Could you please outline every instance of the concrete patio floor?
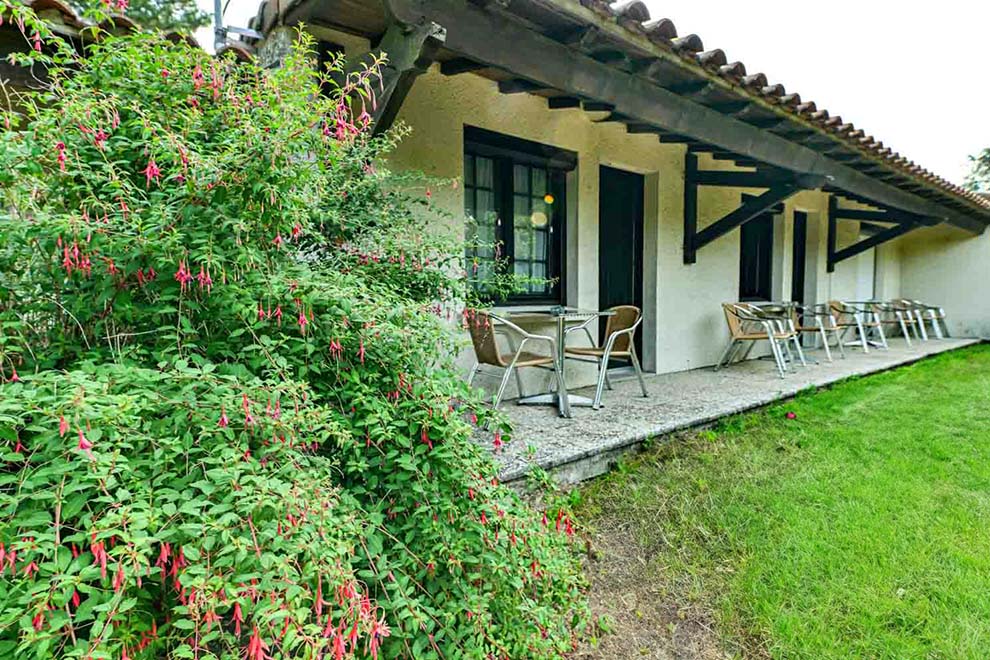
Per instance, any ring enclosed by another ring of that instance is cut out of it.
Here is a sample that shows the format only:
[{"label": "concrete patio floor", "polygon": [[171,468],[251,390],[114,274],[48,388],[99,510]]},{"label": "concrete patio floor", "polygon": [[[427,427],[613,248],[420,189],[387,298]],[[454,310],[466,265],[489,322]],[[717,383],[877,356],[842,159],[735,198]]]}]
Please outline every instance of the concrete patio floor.
[{"label": "concrete patio floor", "polygon": [[[915,362],[926,357],[980,343],[972,339],[955,339],[915,342],[910,349],[900,337],[890,340],[890,350],[872,349],[869,354],[847,349],[847,357],[828,364],[820,351],[808,351],[809,357],[819,361],[806,369],[799,366],[784,379],[780,379],[771,360],[752,360],[715,372],[710,368],[646,377],[650,398],[643,398],[634,378],[613,379],[614,390],[605,392],[602,409],[575,408],[571,419],[560,418],[552,407],[520,406],[509,400],[502,407],[512,420],[514,431],[513,440],[502,449],[498,459],[503,463],[502,480],[508,482],[521,479],[533,464],[552,472],[561,483],[574,483],[607,472],[620,455],[646,440],[681,430],[705,425],[721,418],[791,397],[805,389],[821,387],[852,377],[868,375]],[[594,389],[581,389],[572,393],[592,397]]]}]

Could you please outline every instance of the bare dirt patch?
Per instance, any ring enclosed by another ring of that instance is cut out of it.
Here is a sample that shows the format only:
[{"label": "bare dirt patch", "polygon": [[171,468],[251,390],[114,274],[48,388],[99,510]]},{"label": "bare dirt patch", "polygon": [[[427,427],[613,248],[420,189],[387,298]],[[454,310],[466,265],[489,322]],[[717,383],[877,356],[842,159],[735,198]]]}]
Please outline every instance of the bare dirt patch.
[{"label": "bare dirt patch", "polygon": [[599,528],[589,541],[590,551],[585,565],[590,585],[590,600],[595,615],[604,619],[601,633],[594,644],[587,644],[572,656],[573,660],[622,660],[628,658],[643,658],[659,660],[724,660],[731,657],[725,650],[715,630],[713,617],[706,609],[677,597],[676,591],[651,559],[652,553],[635,540],[627,530]]}]

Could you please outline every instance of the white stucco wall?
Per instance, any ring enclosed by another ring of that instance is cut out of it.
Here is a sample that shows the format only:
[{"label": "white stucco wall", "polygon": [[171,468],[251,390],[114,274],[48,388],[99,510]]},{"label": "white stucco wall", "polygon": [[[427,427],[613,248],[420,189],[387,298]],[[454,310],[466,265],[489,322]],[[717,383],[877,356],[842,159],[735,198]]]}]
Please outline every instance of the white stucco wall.
[{"label": "white stucco wall", "polygon": [[990,231],[978,237],[950,227],[940,226],[919,230],[907,235],[896,243],[901,255],[901,290],[904,297],[942,306],[946,310],[950,331],[953,335],[963,337],[990,338]]}]

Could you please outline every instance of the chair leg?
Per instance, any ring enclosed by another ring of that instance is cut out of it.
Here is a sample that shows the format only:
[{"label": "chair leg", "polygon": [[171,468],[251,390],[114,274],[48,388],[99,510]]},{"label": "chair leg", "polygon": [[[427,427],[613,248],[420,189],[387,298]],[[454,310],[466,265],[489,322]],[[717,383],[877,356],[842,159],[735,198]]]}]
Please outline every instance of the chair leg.
[{"label": "chair leg", "polygon": [[931,320],[934,331],[937,339],[944,339],[941,329],[938,322],[938,315],[933,309],[931,312]]},{"label": "chair leg", "polygon": [[885,350],[889,350],[889,347],[883,327],[883,321],[878,317],[874,317],[877,323],[876,327],[880,338],[881,344]]},{"label": "chair leg", "polygon": [[808,366],[800,341],[801,337],[800,333],[797,333],[794,323],[790,321],[789,326],[790,330],[793,334],[792,338],[799,360],[804,368]]},{"label": "chair leg", "polygon": [[607,369],[605,369],[605,385],[607,390],[612,391],[613,387],[610,380]]},{"label": "chair leg", "polygon": [[567,393],[566,385],[564,379],[562,360],[558,360],[555,356],[553,363],[555,376],[557,381],[557,393],[559,414],[567,418],[571,418],[571,412],[569,396]]},{"label": "chair leg", "polygon": [[837,341],[837,346],[839,350],[841,359],[845,359],[846,357],[845,349],[844,344],[844,339],[845,331],[840,329],[837,325],[833,325],[832,330],[833,334],[835,334]]},{"label": "chair leg", "polygon": [[899,311],[895,312],[895,313],[908,347],[911,348],[912,345],[909,333],[903,314]]},{"label": "chair leg", "polygon": [[593,402],[593,410],[599,410],[605,382],[607,376],[608,352],[606,351],[599,366],[599,375],[597,383],[595,396]]},{"label": "chair leg", "polygon": [[859,334],[861,345],[865,355],[869,353],[869,347],[866,332],[861,320],[857,316],[856,320],[856,324]]},{"label": "chair leg", "polygon": [[783,354],[780,347],[777,344],[771,333],[768,341],[775,360],[778,371],[781,378],[785,378],[785,373],[786,369]]},{"label": "chair leg", "polygon": [[642,394],[644,398],[648,398],[649,396],[645,383],[642,370],[634,346],[630,346],[630,355],[633,366],[641,387]]},{"label": "chair leg", "polygon": [[472,368],[469,375],[468,380],[468,384],[469,388],[473,386],[473,383],[476,376],[480,369],[480,363],[476,362]]},{"label": "chair leg", "polygon": [[[832,364],[833,360],[825,328],[825,326],[819,317],[817,323],[824,351],[828,362]],[[817,344],[818,335],[816,335],[816,342]]]},{"label": "chair leg", "polygon": [[727,360],[729,357],[731,350],[737,345],[737,339],[731,338],[728,344],[724,350],[717,363],[714,370],[717,372],[724,366],[727,366]]},{"label": "chair leg", "polygon": [[925,324],[924,314],[920,310],[916,312],[916,317],[918,322],[918,326],[920,330],[922,340],[926,342],[929,341],[929,338]]},{"label": "chair leg", "polygon": [[498,409],[504,395],[506,388],[515,366],[514,362],[507,367],[503,376],[494,401],[494,408]]}]

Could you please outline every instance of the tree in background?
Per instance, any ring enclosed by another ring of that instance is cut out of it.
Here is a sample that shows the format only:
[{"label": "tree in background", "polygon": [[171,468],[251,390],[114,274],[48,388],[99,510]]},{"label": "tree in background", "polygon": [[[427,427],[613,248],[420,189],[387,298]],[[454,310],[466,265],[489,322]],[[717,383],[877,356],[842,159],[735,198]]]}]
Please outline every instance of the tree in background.
[{"label": "tree in background", "polygon": [[[196,0],[114,0],[114,8],[125,13],[127,17],[135,21],[143,28],[150,30],[160,29],[167,32],[174,31],[186,34],[192,34],[196,29],[208,25],[212,16],[198,7]],[[77,5],[77,9],[81,10],[90,7]]]},{"label": "tree in background", "polygon": [[977,192],[990,192],[990,148],[983,150],[979,155],[971,157],[972,165],[972,169],[966,180],[965,187],[970,190]]}]

